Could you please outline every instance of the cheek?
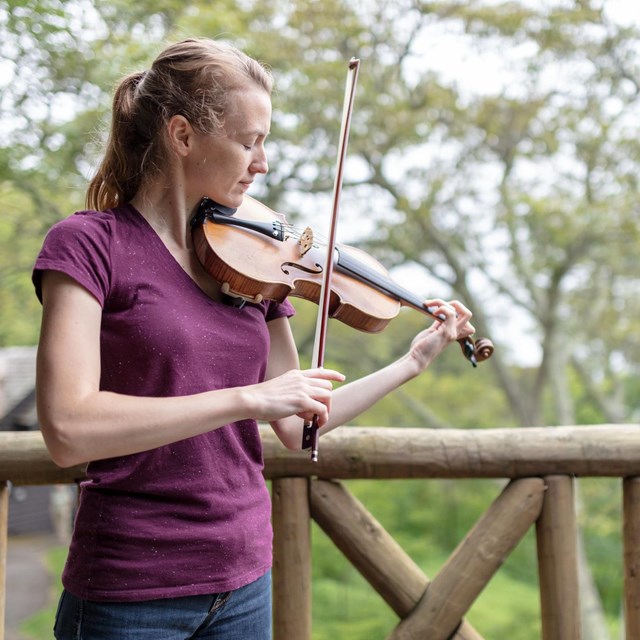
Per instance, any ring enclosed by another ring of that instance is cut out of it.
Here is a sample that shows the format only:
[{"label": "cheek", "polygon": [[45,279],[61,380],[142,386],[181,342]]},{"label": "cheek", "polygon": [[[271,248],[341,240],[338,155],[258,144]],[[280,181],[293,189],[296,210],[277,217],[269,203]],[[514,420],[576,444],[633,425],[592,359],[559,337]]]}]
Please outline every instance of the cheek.
[{"label": "cheek", "polygon": [[233,179],[242,174],[244,170],[245,163],[242,154],[238,154],[230,152],[220,153],[208,158],[208,167],[205,165],[204,169],[210,173],[213,172],[222,179]]},{"label": "cheek", "polygon": [[212,178],[216,178],[224,175],[224,162],[221,162],[218,155],[209,154],[198,161],[198,162],[194,168],[194,173],[198,178],[210,181]]}]

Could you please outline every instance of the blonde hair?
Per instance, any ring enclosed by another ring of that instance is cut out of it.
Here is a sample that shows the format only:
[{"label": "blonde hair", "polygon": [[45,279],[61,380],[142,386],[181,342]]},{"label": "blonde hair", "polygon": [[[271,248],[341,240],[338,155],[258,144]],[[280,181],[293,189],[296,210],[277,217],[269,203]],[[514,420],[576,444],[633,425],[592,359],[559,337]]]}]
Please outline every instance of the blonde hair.
[{"label": "blonde hair", "polygon": [[121,205],[131,200],[137,192],[145,179],[160,172],[166,152],[164,141],[164,125],[175,115],[183,115],[197,132],[211,133],[222,127],[228,96],[233,90],[243,88],[252,83],[270,94],[273,82],[270,72],[258,62],[231,45],[202,38],[185,40],[167,47],[156,59],[149,70],[128,75],[121,80],[114,93],[111,126],[104,157],[87,190],[86,203],[89,209],[104,210]]}]

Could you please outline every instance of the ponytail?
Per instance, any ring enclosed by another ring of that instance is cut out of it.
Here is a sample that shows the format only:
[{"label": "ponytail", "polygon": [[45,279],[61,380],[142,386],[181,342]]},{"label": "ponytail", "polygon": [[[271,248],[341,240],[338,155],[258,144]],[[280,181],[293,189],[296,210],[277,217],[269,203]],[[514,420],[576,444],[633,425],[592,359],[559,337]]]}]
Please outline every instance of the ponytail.
[{"label": "ponytail", "polygon": [[158,127],[159,123],[149,118],[147,122],[143,123],[144,114],[138,109],[136,95],[140,84],[145,76],[145,72],[130,75],[124,78],[116,89],[113,100],[111,128],[104,157],[87,190],[86,201],[88,209],[103,210],[121,205],[131,200],[140,187],[142,177],[145,173],[148,160],[152,154],[157,131],[152,131],[153,127]]}]

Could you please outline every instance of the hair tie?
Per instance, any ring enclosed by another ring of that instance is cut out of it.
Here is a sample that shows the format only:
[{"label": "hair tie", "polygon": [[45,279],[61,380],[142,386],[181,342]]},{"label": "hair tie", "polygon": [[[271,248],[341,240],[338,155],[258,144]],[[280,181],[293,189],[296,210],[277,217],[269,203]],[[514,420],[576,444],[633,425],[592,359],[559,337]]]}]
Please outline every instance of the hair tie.
[{"label": "hair tie", "polygon": [[139,91],[142,84],[147,76],[147,70],[143,70],[139,75],[138,82],[137,80],[136,87],[136,91]]}]

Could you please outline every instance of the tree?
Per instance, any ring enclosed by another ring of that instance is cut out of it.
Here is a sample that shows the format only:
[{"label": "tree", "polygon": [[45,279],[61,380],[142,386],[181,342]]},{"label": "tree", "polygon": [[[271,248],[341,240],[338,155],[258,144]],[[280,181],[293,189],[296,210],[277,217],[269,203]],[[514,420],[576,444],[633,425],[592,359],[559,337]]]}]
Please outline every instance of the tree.
[{"label": "tree", "polygon": [[[336,50],[342,61],[363,51],[362,88],[358,95],[344,203],[367,222],[367,233],[359,242],[389,265],[415,264],[472,306],[479,331],[496,335],[500,348],[491,362],[518,425],[563,424],[576,420],[569,387],[570,370],[594,392],[593,399],[605,420],[627,420],[637,404],[622,392],[626,381],[638,372],[638,347],[633,338],[638,306],[635,249],[638,238],[637,182],[638,158],[636,59],[631,45],[638,32],[612,23],[605,12],[585,2],[566,8],[533,7],[510,2],[488,8],[480,3],[406,2],[403,7],[378,2],[359,10],[325,3],[292,13],[287,19],[308,53],[307,32],[335,33],[334,39],[314,39],[311,55],[302,51],[286,59],[298,62],[285,78],[287,92],[278,108],[284,112],[273,137],[295,141],[306,153],[296,161],[287,144],[276,147],[276,165],[290,170],[271,174],[268,196],[285,208],[294,206],[293,194],[330,188],[334,139],[326,140],[339,98],[325,83],[335,66]],[[439,55],[431,43],[443,30],[453,32],[453,45],[501,57],[505,82],[486,81],[493,91],[473,92],[462,77],[449,79],[424,58]],[[539,349],[539,365],[517,378],[509,364],[518,361],[517,346],[504,333],[505,318],[519,314],[525,317]],[[300,109],[309,93],[324,96],[316,107]],[[272,46],[266,30],[259,35],[264,48]]]},{"label": "tree", "polygon": [[[354,54],[362,59],[342,209],[346,227],[358,225],[364,232],[354,240],[390,267],[412,264],[431,286],[416,293],[459,296],[473,309],[479,333],[493,336],[499,347],[490,364],[518,425],[572,422],[576,411],[569,390],[570,371],[592,393],[579,411],[610,421],[628,419],[637,404],[630,392],[640,356],[634,336],[638,303],[634,248],[638,240],[637,179],[638,150],[635,30],[612,23],[604,11],[583,2],[569,8],[508,3],[486,7],[480,2],[369,2],[356,8],[337,0],[325,2],[218,4],[214,13],[205,3],[52,2],[9,2],[0,19],[5,36],[0,55],[16,79],[18,69],[29,69],[28,81],[9,81],[3,90],[2,116],[14,125],[0,147],[6,238],[24,237],[4,258],[3,289],[11,300],[24,300],[29,288],[13,282],[12,271],[27,272],[42,235],[52,222],[82,205],[82,190],[96,157],[96,124],[107,116],[111,86],[122,72],[144,67],[166,39],[189,33],[225,34],[274,68],[276,79],[270,173],[260,196],[293,219],[318,220],[333,182],[335,151],[346,61]],[[462,68],[458,76],[447,71],[452,56],[493,60],[506,51],[479,90]],[[515,376],[512,364],[519,364],[518,342],[509,334],[523,322],[519,335],[538,350],[539,366],[527,366]],[[25,324],[10,315],[2,320],[5,344],[21,324],[35,340],[36,321]]]}]

